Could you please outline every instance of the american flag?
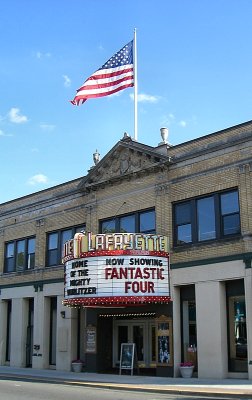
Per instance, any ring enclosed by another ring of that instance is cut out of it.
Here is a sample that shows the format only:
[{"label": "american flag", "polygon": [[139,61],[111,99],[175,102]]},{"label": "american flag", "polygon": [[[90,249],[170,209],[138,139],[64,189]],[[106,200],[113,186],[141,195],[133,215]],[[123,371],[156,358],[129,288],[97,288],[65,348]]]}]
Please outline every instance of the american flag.
[{"label": "american flag", "polygon": [[79,105],[84,103],[87,99],[91,98],[107,96],[129,87],[135,86],[134,85],[133,51],[133,40],[127,44],[109,59],[104,65],[91,75],[77,91],[76,95],[71,102],[74,105]]}]

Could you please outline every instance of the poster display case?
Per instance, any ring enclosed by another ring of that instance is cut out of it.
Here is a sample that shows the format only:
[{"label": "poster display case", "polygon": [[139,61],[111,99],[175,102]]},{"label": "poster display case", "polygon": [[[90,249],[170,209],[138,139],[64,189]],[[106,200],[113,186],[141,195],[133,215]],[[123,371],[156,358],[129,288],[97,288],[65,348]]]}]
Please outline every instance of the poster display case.
[{"label": "poster display case", "polygon": [[162,316],[156,319],[156,343],[157,353],[156,351],[157,357],[157,365],[160,366],[172,366],[173,364],[173,357],[172,330],[172,319],[162,315]]}]

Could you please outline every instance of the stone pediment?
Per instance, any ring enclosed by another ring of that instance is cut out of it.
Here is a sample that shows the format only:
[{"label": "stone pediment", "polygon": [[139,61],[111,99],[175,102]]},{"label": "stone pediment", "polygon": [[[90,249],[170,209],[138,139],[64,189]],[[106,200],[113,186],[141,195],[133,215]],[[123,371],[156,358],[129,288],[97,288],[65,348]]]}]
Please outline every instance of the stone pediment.
[{"label": "stone pediment", "polygon": [[126,137],[119,141],[96,165],[89,170],[88,174],[81,182],[79,188],[83,190],[87,190],[112,181],[126,178],[133,174],[141,173],[141,172],[155,167],[166,162],[169,158],[161,154],[154,148],[135,141],[129,137]]}]

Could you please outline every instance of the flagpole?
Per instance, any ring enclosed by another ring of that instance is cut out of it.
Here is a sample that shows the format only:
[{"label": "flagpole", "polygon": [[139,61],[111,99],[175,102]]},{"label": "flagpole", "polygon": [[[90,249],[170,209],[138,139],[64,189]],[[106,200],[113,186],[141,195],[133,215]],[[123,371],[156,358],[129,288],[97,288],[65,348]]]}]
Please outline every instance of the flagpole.
[{"label": "flagpole", "polygon": [[137,93],[138,89],[137,86],[137,50],[136,31],[136,27],[134,30],[134,57],[133,55],[134,63],[134,138],[137,142],[138,131],[137,116]]}]

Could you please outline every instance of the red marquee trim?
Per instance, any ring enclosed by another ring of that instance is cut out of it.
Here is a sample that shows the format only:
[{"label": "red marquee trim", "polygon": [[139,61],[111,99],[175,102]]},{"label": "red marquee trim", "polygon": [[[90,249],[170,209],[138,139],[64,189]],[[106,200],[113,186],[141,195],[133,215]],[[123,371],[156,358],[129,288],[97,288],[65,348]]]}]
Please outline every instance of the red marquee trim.
[{"label": "red marquee trim", "polygon": [[172,301],[170,296],[113,296],[108,297],[84,298],[77,298],[67,299],[63,301],[64,305],[72,307],[85,306],[110,306],[131,305],[137,306],[142,305],[151,304],[155,303],[156,304],[167,304]]},{"label": "red marquee trim", "polygon": [[98,250],[95,251],[81,252],[79,256],[76,258],[72,255],[65,256],[63,259],[64,263],[71,260],[84,258],[91,257],[112,256],[126,255],[145,256],[149,256],[164,257],[169,258],[169,252],[159,251],[135,250],[102,250],[96,251]]}]

